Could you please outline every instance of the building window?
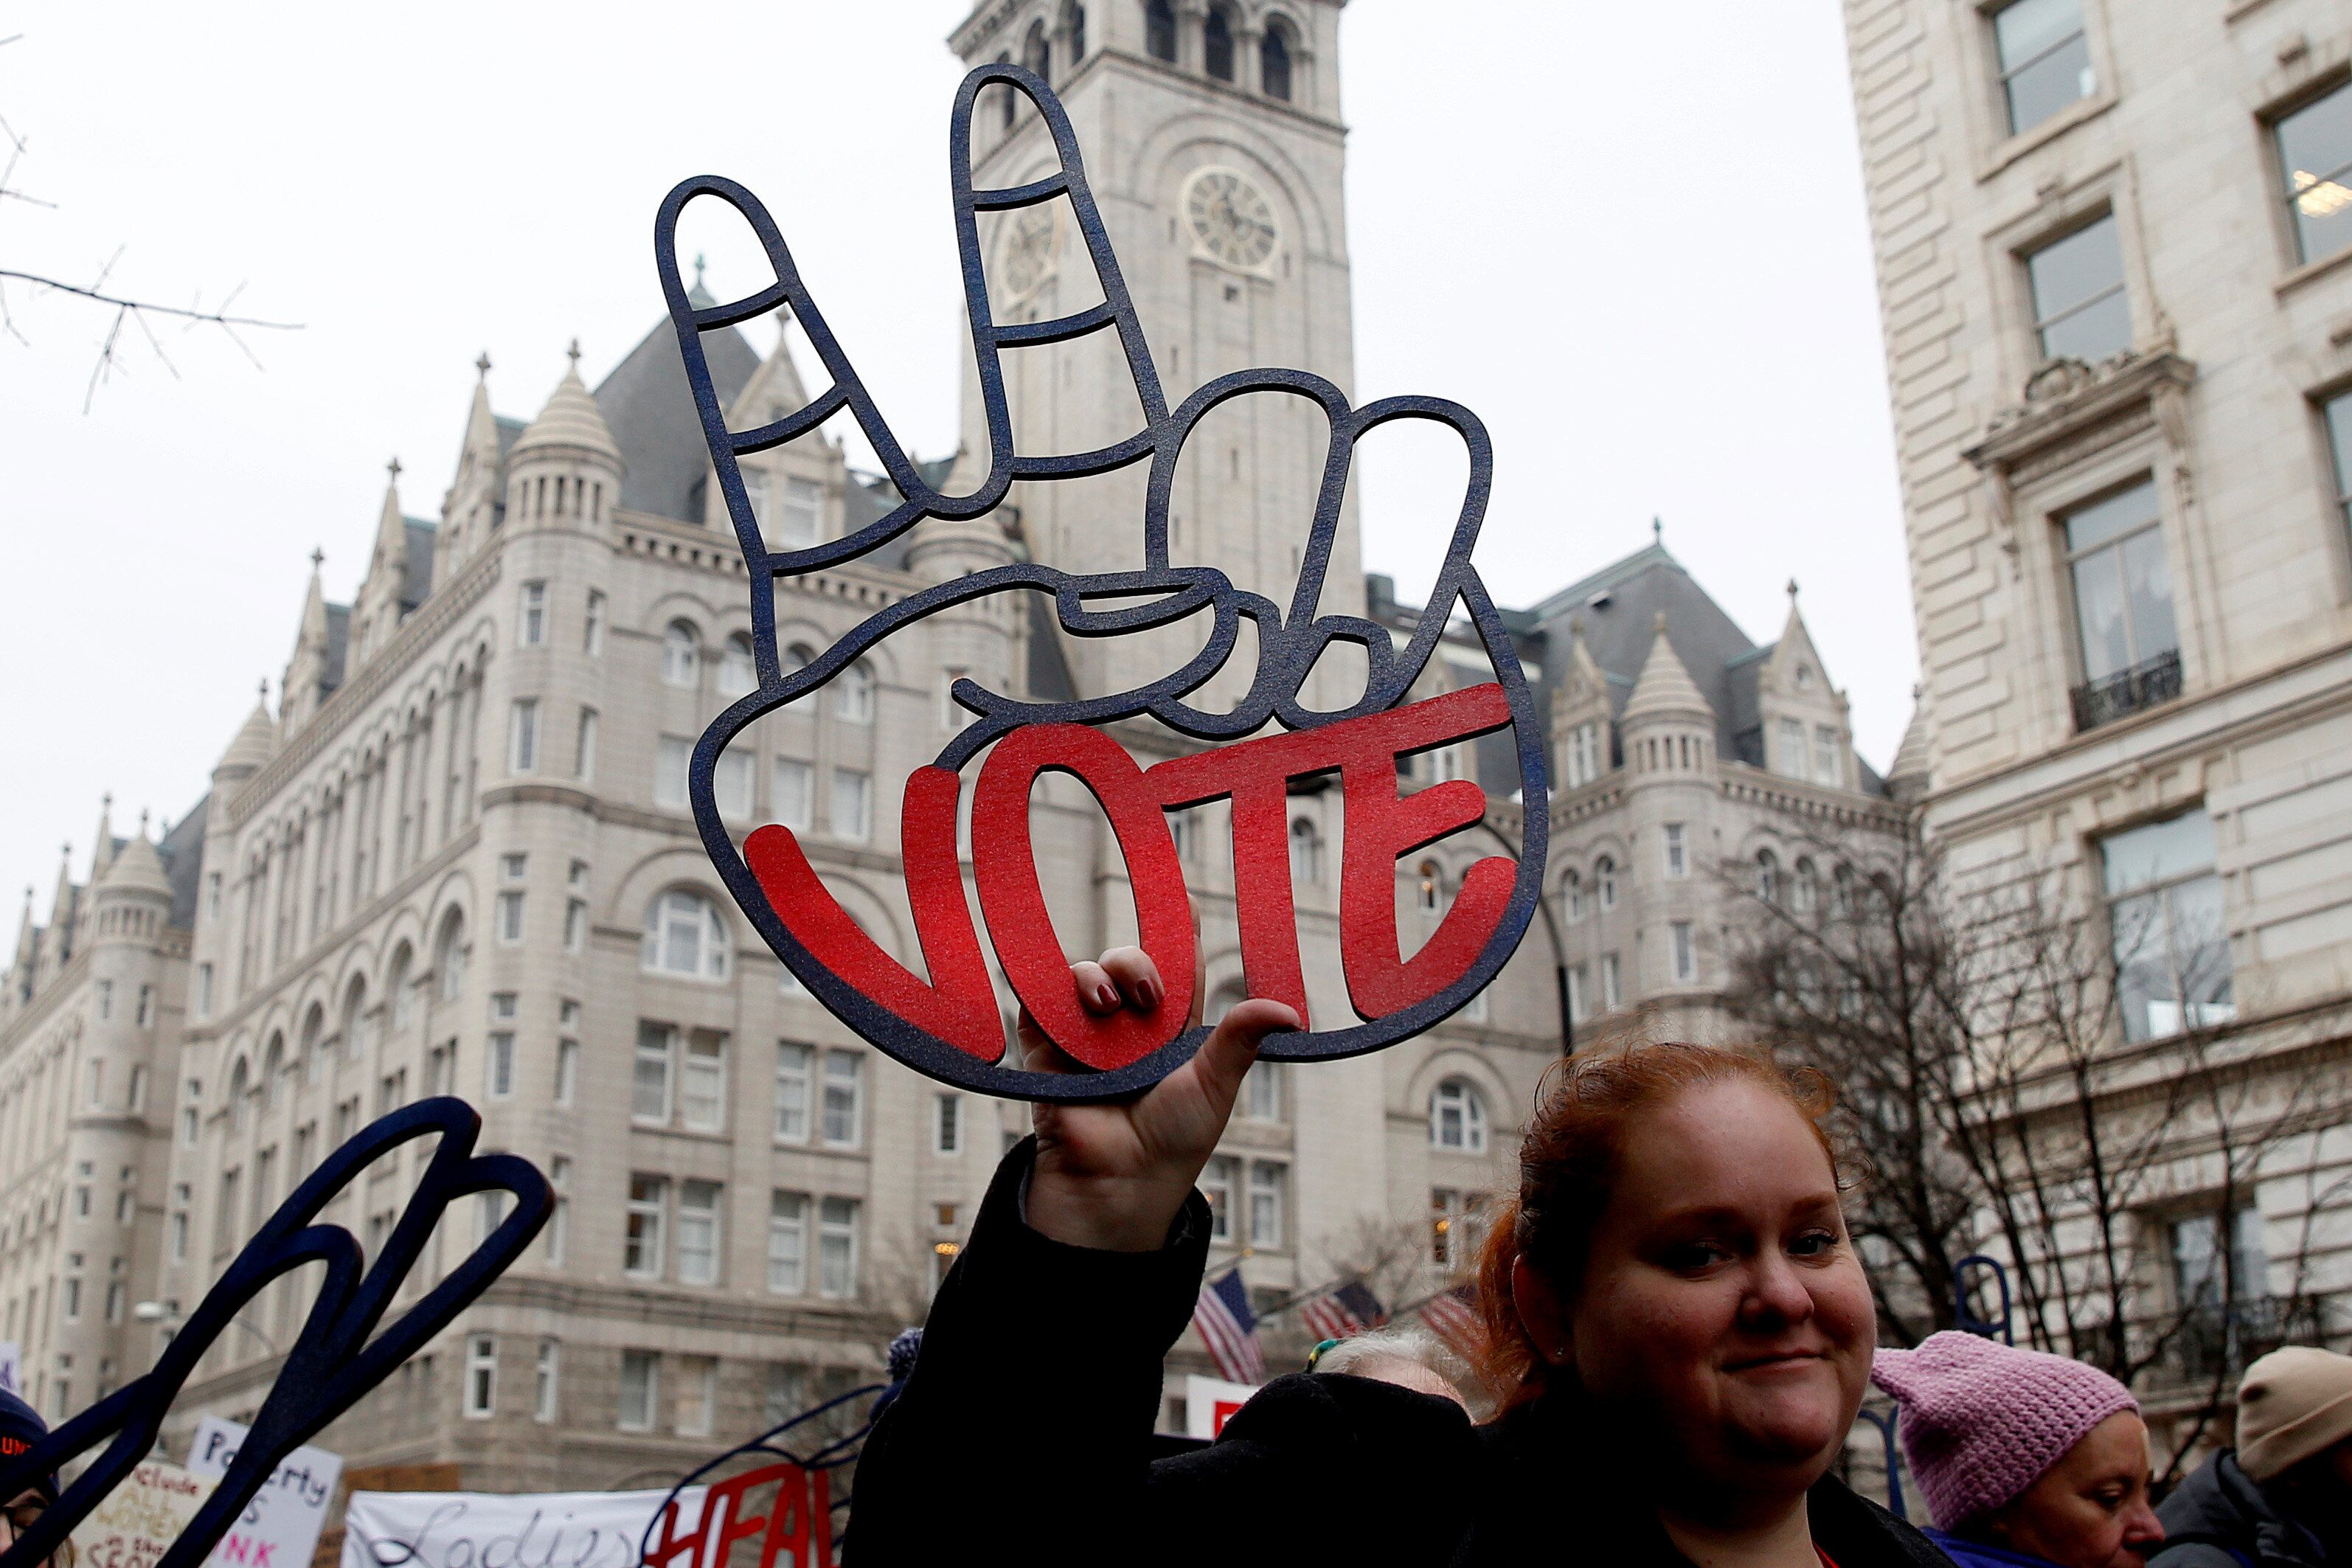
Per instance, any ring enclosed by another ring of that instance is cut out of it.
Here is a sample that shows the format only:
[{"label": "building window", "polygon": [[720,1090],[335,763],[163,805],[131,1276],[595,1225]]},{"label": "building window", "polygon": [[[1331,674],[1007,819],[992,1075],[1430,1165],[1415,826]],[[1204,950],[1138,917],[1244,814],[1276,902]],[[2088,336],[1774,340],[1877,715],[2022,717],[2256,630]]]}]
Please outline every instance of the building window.
[{"label": "building window", "polygon": [[2323,415],[2328,437],[2339,519],[2352,529],[2352,392],[2346,392],[2330,398],[2323,406]]},{"label": "building window", "polygon": [[799,1294],[805,1289],[806,1223],[807,1197],[796,1193],[775,1191],[772,1194],[767,1251],[768,1289],[776,1294]]},{"label": "building window", "polygon": [[1044,23],[1040,21],[1032,24],[1024,41],[1022,65],[1043,79],[1050,79],[1050,51]]},{"label": "building window", "polygon": [[1235,78],[1234,43],[1230,15],[1222,5],[1211,9],[1203,27],[1204,68],[1209,77],[1231,83]]},{"label": "building window", "polygon": [[864,724],[872,722],[875,716],[875,677],[871,665],[861,659],[842,671],[835,693],[834,714],[843,721]]},{"label": "building window", "polygon": [[1585,918],[1586,909],[1583,881],[1580,873],[1571,868],[1563,876],[1561,893],[1564,918],[1568,923],[1579,923]]},{"label": "building window", "polygon": [[942,1092],[935,1095],[934,1152],[949,1156],[961,1152],[963,1096],[953,1092]]},{"label": "building window", "polygon": [[692,748],[691,741],[683,737],[662,735],[657,741],[655,763],[653,794],[656,805],[684,809],[688,805],[688,764]]},{"label": "building window", "polygon": [[575,898],[567,900],[563,937],[565,950],[575,954],[584,952],[588,929],[589,906],[584,900]]},{"label": "building window", "polygon": [[488,1334],[474,1334],[467,1337],[464,1367],[464,1415],[473,1419],[487,1419],[495,1413],[497,1359],[495,1338]]},{"label": "building window", "polygon": [[2245,1205],[2226,1218],[2217,1211],[2175,1219],[2169,1226],[2176,1301],[2181,1310],[2218,1309],[2262,1300],[2268,1295],[2268,1258],[2261,1210]]},{"label": "building window", "polygon": [[567,1255],[570,1179],[572,1161],[561,1154],[551,1157],[550,1184],[554,1194],[554,1204],[546,1232],[547,1259],[550,1266],[560,1268],[563,1266]]},{"label": "building window", "polygon": [[1570,1016],[1572,1023],[1584,1021],[1590,1015],[1590,983],[1588,966],[1580,963],[1569,968],[1568,976]]},{"label": "building window", "polygon": [[1288,838],[1291,879],[1295,887],[1320,886],[1322,880],[1322,848],[1319,835],[1312,823],[1302,818],[1292,823]]},{"label": "building window", "polygon": [[1809,775],[1809,765],[1804,722],[1795,718],[1781,718],[1776,724],[1775,771],[1784,776],[1803,779]]},{"label": "building window", "polygon": [[724,1037],[698,1032],[688,1041],[680,1078],[680,1105],[682,1123],[690,1131],[717,1131],[723,1130],[725,1120]]},{"label": "building window", "polygon": [[617,1423],[621,1430],[642,1432],[652,1429],[658,1391],[658,1358],[656,1352],[639,1350],[623,1350],[621,1357]]},{"label": "building window", "polygon": [[1612,952],[1601,955],[1601,967],[1603,1010],[1613,1012],[1622,1005],[1622,969],[1618,953]]},{"label": "building window", "polygon": [[1210,1158],[1197,1183],[1211,1212],[1213,1241],[1223,1242],[1232,1240],[1233,1195],[1237,1163],[1233,1157],[1219,1155]]},{"label": "building window", "polygon": [[2080,0],[2019,0],[1997,12],[1992,19],[1998,63],[2011,134],[2021,133],[2097,90],[2085,37]]},{"label": "building window", "polygon": [[1483,1098],[1473,1085],[1462,1079],[1447,1079],[1433,1091],[1430,1112],[1430,1136],[1433,1148],[1475,1154],[1486,1152],[1487,1125]]},{"label": "building window", "polygon": [[511,704],[510,727],[509,767],[512,772],[525,774],[536,770],[539,733],[539,704],[536,699],[518,699]]},{"label": "building window", "polygon": [[2125,281],[2117,221],[2113,213],[2031,253],[2026,259],[2039,346],[2043,361],[2072,358],[2095,363],[2132,346],[2132,327]]},{"label": "building window", "polygon": [[1685,826],[1680,823],[1664,824],[1664,873],[1667,878],[1678,879],[1686,878],[1688,869]]},{"label": "building window", "polygon": [[718,679],[718,694],[727,697],[741,696],[753,690],[757,684],[751,644],[749,636],[740,632],[730,635],[722,646]]},{"label": "building window", "polygon": [[728,972],[728,931],[715,905],[704,896],[687,889],[672,889],[658,896],[647,909],[641,946],[641,966],[648,971],[712,980],[724,980]]},{"label": "building window", "polygon": [[1780,896],[1780,868],[1777,857],[1770,849],[1759,850],[1756,858],[1755,894],[1759,900],[1769,904],[1778,903]]},{"label": "building window", "polygon": [[706,1436],[714,1429],[718,1363],[715,1357],[688,1355],[680,1357],[679,1382],[675,1430],[681,1436]]},{"label": "building window", "polygon": [[1670,952],[1674,981],[1679,984],[1690,984],[1697,979],[1697,967],[1692,921],[1674,921],[1669,923]]},{"label": "building window", "polygon": [[1816,725],[1814,730],[1813,776],[1816,783],[1835,786],[1843,784],[1840,731],[1835,726]]},{"label": "building window", "polygon": [[721,1188],[719,1183],[686,1179],[680,1184],[677,1214],[677,1279],[688,1285],[710,1285],[717,1281],[720,1230],[719,1213]]},{"label": "building window", "polygon": [[599,657],[603,654],[607,616],[607,596],[603,591],[592,589],[587,592],[583,628],[583,652],[590,657]]},{"label": "building window", "polygon": [[[138,1026],[146,1027],[152,1022],[152,984],[143,984],[138,989],[135,1016],[135,1022]],[[137,1094],[134,1088],[132,1109],[138,1109]],[[141,1069],[134,1068],[134,1085]]]},{"label": "building window", "polygon": [[850,842],[866,842],[871,835],[871,779],[864,771],[837,768],[833,769],[828,815],[828,830],[833,837]]},{"label": "building window", "polygon": [[1248,1179],[1250,1244],[1259,1249],[1279,1248],[1283,1244],[1285,1203],[1287,1168],[1284,1164],[1255,1161],[1250,1166]]},{"label": "building window", "polygon": [[1287,101],[1293,94],[1291,48],[1285,30],[1278,26],[1268,26],[1263,37],[1260,47],[1261,87],[1267,96]]},{"label": "building window", "polygon": [[860,1138],[862,1073],[862,1055],[845,1049],[831,1049],[824,1053],[823,1073],[822,1134],[824,1144],[835,1147],[856,1147]]},{"label": "building window", "polygon": [[546,640],[546,613],[547,585],[542,580],[520,584],[518,630],[520,646],[538,646]]},{"label": "building window", "polygon": [[198,965],[195,1005],[194,1013],[199,1020],[209,1018],[212,1011],[213,998],[214,965],[208,962]]},{"label": "building window", "polygon": [[1810,916],[1819,908],[1819,887],[1817,871],[1811,858],[1800,858],[1795,864],[1790,882],[1790,907],[1794,913]]},{"label": "building window", "polygon": [[667,1203],[667,1179],[659,1176],[633,1174],[630,1179],[625,1222],[625,1273],[636,1279],[657,1279],[663,1266],[663,1230]]},{"label": "building window", "polygon": [[1244,1079],[1242,1098],[1242,1113],[1246,1119],[1271,1122],[1282,1120],[1281,1072],[1277,1064],[1261,1060],[1252,1064]]},{"label": "building window", "polygon": [[2157,487],[2144,479],[2123,491],[2067,514],[2062,520],[2074,597],[2084,684],[2074,693],[2077,728],[2085,730],[2179,695],[2179,644],[2171,600]]},{"label": "building window", "polygon": [[775,1081],[775,1139],[780,1142],[803,1143],[809,1137],[812,1047],[795,1042],[779,1041]]},{"label": "building window", "polygon": [[1567,784],[1572,789],[1599,778],[1603,767],[1600,745],[1600,726],[1598,721],[1587,721],[1570,729],[1567,753]]},{"label": "building window", "polygon": [[524,938],[524,894],[520,890],[507,890],[498,893],[494,907],[498,939],[504,945],[519,944]]},{"label": "building window", "polygon": [[511,1030],[492,1031],[488,1037],[486,1058],[486,1088],[491,1099],[504,1099],[512,1096],[516,1037]]},{"label": "building window", "polygon": [[576,734],[574,770],[575,776],[583,783],[593,781],[595,769],[599,724],[599,712],[593,708],[583,707],[580,710]]},{"label": "building window", "polygon": [[2277,152],[2297,247],[2297,260],[2306,262],[2330,256],[2352,243],[2352,85],[2345,85],[2279,119],[2274,127]]},{"label": "building window", "polygon": [[721,753],[716,761],[713,776],[714,804],[722,817],[734,820],[749,819],[753,810],[753,757],[746,752],[730,751]]},{"label": "building window", "polygon": [[2201,806],[2168,819],[2108,836],[2098,841],[2116,973],[2117,997],[2126,1040],[2136,1042],[2169,1037],[2188,1028],[2224,1026],[2236,1016],[2221,885],[2214,868],[2215,842],[2210,819]]},{"label": "building window", "polygon": [[560,1410],[559,1374],[560,1371],[560,1342],[552,1338],[541,1338],[539,1342],[535,1366],[533,1415],[535,1421],[544,1424],[557,1421]]},{"label": "building window", "polygon": [[829,1299],[849,1299],[856,1294],[858,1238],[857,1226],[859,1205],[855,1199],[827,1195],[819,1205],[819,1294]]},{"label": "building window", "polygon": [[821,488],[816,482],[800,477],[786,477],[778,534],[779,546],[787,550],[805,548],[818,542],[821,537],[820,520]]},{"label": "building window", "polygon": [[581,1046],[577,1039],[566,1038],[559,1041],[554,1085],[554,1100],[558,1107],[569,1107],[575,1103]]},{"label": "building window", "polygon": [[698,636],[696,629],[689,622],[678,621],[671,623],[665,634],[662,668],[662,679],[667,684],[691,688],[698,682]]},{"label": "building window", "polygon": [[813,769],[805,761],[779,757],[775,760],[772,809],[775,820],[781,825],[798,831],[805,831],[812,822]]},{"label": "building window", "polygon": [[670,1118],[676,1029],[669,1025],[641,1021],[634,1058],[632,1089],[632,1118],[639,1122],[667,1124]]},{"label": "building window", "polygon": [[1175,15],[1171,0],[1147,0],[1144,9],[1147,53],[1153,58],[1172,64],[1177,58],[1177,35]]},{"label": "building window", "polygon": [[1595,879],[1600,907],[1604,911],[1613,910],[1617,902],[1617,869],[1612,857],[1603,855],[1595,862]]}]

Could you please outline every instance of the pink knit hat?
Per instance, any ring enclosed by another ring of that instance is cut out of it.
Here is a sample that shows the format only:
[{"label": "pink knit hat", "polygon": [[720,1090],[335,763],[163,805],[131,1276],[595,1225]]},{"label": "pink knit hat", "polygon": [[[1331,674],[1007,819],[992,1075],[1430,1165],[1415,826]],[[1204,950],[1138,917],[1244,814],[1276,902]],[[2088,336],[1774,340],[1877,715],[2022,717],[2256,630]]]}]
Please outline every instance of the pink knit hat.
[{"label": "pink knit hat", "polygon": [[2124,1386],[2104,1372],[2067,1357],[2011,1347],[1972,1334],[1948,1331],[1933,1334],[1914,1350],[1879,1349],[1871,1378],[1901,1405],[1897,1431],[1901,1447],[1937,1528],[1948,1530],[2006,1504],[2032,1485],[2101,1421],[2120,1411],[2138,1411],[2137,1401]]}]

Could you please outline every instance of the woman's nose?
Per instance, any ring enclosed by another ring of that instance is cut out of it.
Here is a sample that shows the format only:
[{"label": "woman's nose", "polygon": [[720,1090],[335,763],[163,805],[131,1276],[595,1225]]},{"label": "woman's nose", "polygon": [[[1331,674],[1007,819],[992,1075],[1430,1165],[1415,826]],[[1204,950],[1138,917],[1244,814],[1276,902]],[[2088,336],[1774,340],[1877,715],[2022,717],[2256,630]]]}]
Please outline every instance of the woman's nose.
[{"label": "woman's nose", "polygon": [[1759,1258],[1741,1314],[1751,1321],[1799,1322],[1810,1318],[1813,1310],[1813,1300],[1804,1280],[1789,1259],[1776,1251],[1767,1251]]},{"label": "woman's nose", "polygon": [[2133,1502],[2125,1511],[2123,1542],[2127,1545],[2145,1546],[2162,1542],[2166,1533],[2161,1521],[2147,1502],[2143,1500]]}]

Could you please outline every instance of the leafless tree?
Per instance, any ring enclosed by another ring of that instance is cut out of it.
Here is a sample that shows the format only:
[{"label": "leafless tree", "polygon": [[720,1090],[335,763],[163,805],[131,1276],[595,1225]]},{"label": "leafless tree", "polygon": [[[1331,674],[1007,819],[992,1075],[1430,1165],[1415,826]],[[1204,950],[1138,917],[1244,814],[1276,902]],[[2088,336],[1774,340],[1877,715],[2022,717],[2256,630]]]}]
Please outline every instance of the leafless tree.
[{"label": "leafless tree", "polygon": [[[2336,1114],[2317,1092],[2326,1080],[2290,1040],[2238,1027],[2218,906],[2181,893],[2086,896],[2075,868],[2017,864],[1964,879],[1911,816],[1867,863],[1850,866],[1829,839],[1793,847],[1794,867],[1762,860],[1722,868],[1737,893],[1728,927],[1731,1009],[1783,1051],[1821,1069],[1840,1089],[1843,1131],[1870,1167],[1851,1205],[1889,1342],[1910,1343],[1957,1321],[1956,1274],[1972,1252],[1998,1257],[2016,1293],[2012,1321],[2019,1342],[2095,1363],[2128,1384],[2153,1371],[2166,1384],[2202,1383],[2203,1400],[2173,1445],[2184,1455],[2221,1408],[2247,1357],[2315,1328],[2315,1309],[2294,1258],[2290,1298],[2270,1298],[2267,1279],[2242,1279],[2234,1228],[2263,1158]],[[2169,1223],[2214,1226],[2203,1258],[2177,1257],[2165,1244]]]},{"label": "leafless tree", "polygon": [[[36,299],[53,292],[89,302],[110,314],[85,393],[84,411],[88,412],[99,386],[121,368],[126,328],[134,328],[154,356],[176,380],[179,372],[154,330],[159,321],[177,321],[184,331],[208,326],[221,332],[258,369],[259,362],[240,334],[239,330],[297,331],[299,325],[231,313],[244,288],[242,282],[208,308],[198,292],[184,308],[110,290],[110,279],[126,247],[119,245],[86,285],[13,266],[0,265],[0,331],[22,345],[30,345],[10,309],[8,284],[16,283]],[[58,205],[31,194],[16,184],[18,169],[28,150],[27,141],[5,117],[0,115],[0,143],[5,143],[5,162],[0,162],[0,212],[11,202],[54,211]],[[22,34],[0,39],[0,48],[21,42]]]}]

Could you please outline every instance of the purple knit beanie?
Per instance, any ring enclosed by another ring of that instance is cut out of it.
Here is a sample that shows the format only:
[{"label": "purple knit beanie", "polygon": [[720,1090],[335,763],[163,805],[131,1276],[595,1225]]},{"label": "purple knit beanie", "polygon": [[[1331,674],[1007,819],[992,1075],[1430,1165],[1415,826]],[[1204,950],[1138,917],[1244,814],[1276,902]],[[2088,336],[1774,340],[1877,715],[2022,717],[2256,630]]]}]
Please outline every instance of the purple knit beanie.
[{"label": "purple knit beanie", "polygon": [[1948,1331],[1933,1334],[1914,1350],[1880,1349],[1875,1355],[1871,1378],[1902,1407],[1897,1431],[1903,1452],[1938,1529],[1949,1530],[2006,1504],[2032,1485],[2100,1422],[2117,1412],[2139,1409],[2132,1394],[2111,1376],[2087,1364],[2058,1355],[2011,1347],[1972,1334]]}]

